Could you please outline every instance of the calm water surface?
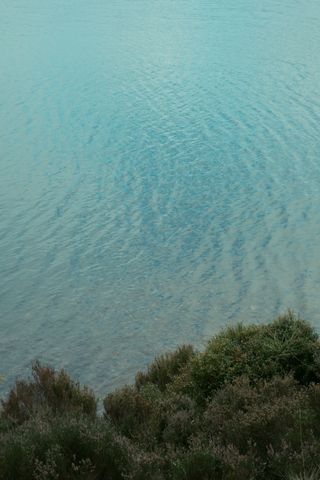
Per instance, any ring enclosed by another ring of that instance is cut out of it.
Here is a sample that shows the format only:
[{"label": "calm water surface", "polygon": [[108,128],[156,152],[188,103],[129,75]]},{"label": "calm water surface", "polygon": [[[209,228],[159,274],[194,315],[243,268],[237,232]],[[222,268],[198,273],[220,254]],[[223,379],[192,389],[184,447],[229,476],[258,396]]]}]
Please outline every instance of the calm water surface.
[{"label": "calm water surface", "polygon": [[127,381],[156,354],[189,340],[199,346],[223,325],[238,321],[265,321],[291,306],[320,329],[320,0],[47,0],[0,0],[0,372],[7,377],[1,389],[5,391],[17,375],[24,375],[34,357],[68,369],[75,377],[95,388],[99,395]]}]

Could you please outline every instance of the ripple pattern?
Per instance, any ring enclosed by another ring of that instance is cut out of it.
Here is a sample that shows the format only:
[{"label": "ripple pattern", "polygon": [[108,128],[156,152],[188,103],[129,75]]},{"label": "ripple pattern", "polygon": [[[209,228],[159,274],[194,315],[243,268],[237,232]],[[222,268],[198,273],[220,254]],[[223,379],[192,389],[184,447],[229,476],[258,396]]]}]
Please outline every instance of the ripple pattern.
[{"label": "ripple pattern", "polygon": [[7,378],[1,389],[6,392],[15,377],[24,373],[35,357],[66,369],[101,394],[127,381],[156,354],[186,341],[199,346],[222,326],[238,321],[267,321],[290,306],[320,328],[320,147],[319,132],[320,110],[320,5],[318,1],[195,0],[68,0],[3,0],[1,8],[0,43],[0,338],[1,372]]}]

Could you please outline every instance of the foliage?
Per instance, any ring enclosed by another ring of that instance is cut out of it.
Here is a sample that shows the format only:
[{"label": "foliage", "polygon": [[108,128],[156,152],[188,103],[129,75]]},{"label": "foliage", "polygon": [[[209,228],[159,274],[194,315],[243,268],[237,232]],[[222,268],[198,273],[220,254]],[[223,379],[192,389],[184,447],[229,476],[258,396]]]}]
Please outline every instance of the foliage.
[{"label": "foliage", "polygon": [[104,399],[104,417],[96,416],[96,399],[91,391],[72,381],[67,374],[35,363],[33,370],[33,381],[17,383],[3,404],[0,425],[0,479],[65,480],[73,479],[102,480],[281,480],[319,480],[320,436],[320,423],[319,340],[312,327],[289,312],[269,325],[255,326],[240,325],[222,331],[211,340],[203,353],[196,353],[191,346],[184,346],[155,360],[145,373],[138,372],[135,384],[112,392]]},{"label": "foliage", "polygon": [[148,383],[151,383],[155,385],[162,391],[166,390],[167,385],[171,383],[177,375],[178,376],[190,363],[190,362],[195,355],[195,351],[191,345],[181,345],[176,351],[158,356],[148,368],[147,373],[137,372],[135,385],[139,389]]},{"label": "foliage", "polygon": [[227,328],[214,337],[208,344],[206,350],[194,359],[191,369],[191,374],[195,395],[207,398],[224,385],[233,381],[240,375],[246,375],[253,383],[259,379],[269,379],[276,375],[286,375],[291,373],[301,384],[307,384],[319,380],[319,362],[320,346],[317,335],[310,325],[302,320],[296,318],[290,310],[286,315],[281,316],[271,324],[259,326],[254,325],[246,326],[240,324],[234,327]]},{"label": "foliage", "polygon": [[111,478],[115,480],[122,478],[128,468],[130,451],[125,441],[117,436],[104,421],[91,419],[85,416],[77,417],[70,415],[64,415],[51,417],[38,415],[23,424],[8,432],[0,438],[0,479],[22,480],[31,479],[39,480],[80,478],[84,480]]},{"label": "foliage", "polygon": [[107,396],[104,401],[105,413],[106,418],[112,419],[112,421],[122,433],[128,436],[132,436],[139,429],[143,427],[147,418],[150,414],[152,409],[152,404],[150,400],[142,395],[139,391],[131,387],[126,387],[120,390],[117,390]]},{"label": "foliage", "polygon": [[2,416],[17,423],[22,423],[40,410],[49,410],[54,413],[61,412],[72,411],[85,414],[94,417],[96,413],[97,402],[92,391],[85,387],[81,389],[79,384],[73,381],[64,370],[57,372],[52,368],[47,366],[42,366],[39,362],[35,362],[32,368],[33,380],[28,382],[19,380],[11,391],[6,401],[2,401]]},{"label": "foliage", "polygon": [[312,470],[311,473],[302,473],[297,475],[291,476],[289,480],[318,480],[320,479],[319,468]]}]

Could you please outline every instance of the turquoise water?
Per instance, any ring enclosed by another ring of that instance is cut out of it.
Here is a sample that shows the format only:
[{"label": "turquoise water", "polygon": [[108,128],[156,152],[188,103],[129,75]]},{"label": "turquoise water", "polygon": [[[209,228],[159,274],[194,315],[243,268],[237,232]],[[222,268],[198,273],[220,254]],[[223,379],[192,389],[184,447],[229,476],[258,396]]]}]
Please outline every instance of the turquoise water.
[{"label": "turquoise water", "polygon": [[132,379],[136,370],[145,366],[155,354],[187,341],[199,346],[221,326],[238,321],[267,321],[290,306],[320,328],[320,95],[320,2],[316,0],[91,0],[2,0],[0,6],[0,311],[0,372],[7,377],[1,389],[6,390],[16,376],[24,374],[35,357],[68,369],[77,378],[95,388],[98,394]]}]

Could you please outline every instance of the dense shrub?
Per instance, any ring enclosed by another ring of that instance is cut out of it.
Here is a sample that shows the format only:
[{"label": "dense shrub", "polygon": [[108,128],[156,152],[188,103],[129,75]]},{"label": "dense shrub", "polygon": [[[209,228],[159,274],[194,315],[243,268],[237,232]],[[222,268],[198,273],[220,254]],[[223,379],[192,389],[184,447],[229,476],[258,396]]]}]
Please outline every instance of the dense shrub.
[{"label": "dense shrub", "polygon": [[138,430],[145,428],[145,424],[152,411],[152,402],[138,391],[132,387],[125,387],[125,388],[117,390],[107,396],[104,401],[105,417],[110,419],[122,433],[128,436],[133,436]]},{"label": "dense shrub", "polygon": [[158,356],[148,368],[146,373],[141,372],[137,372],[135,385],[139,389],[148,383],[151,383],[157,386],[161,391],[165,390],[168,384],[172,382],[177,375],[181,374],[184,369],[188,366],[191,360],[195,355],[194,348],[190,345],[183,345],[176,350],[176,351]]},{"label": "dense shrub", "polygon": [[285,375],[291,373],[300,383],[307,384],[319,380],[319,358],[320,346],[317,335],[310,325],[302,320],[296,318],[290,310],[288,313],[269,325],[255,326],[245,326],[241,324],[224,330],[214,337],[209,343],[205,351],[196,357],[192,363],[191,372],[195,395],[206,398],[211,396],[216,390],[225,384],[231,382],[241,375],[246,375],[252,382],[261,379],[269,379],[276,375]]},{"label": "dense shrub", "polygon": [[138,372],[135,384],[112,392],[104,399],[104,416],[96,416],[96,399],[91,391],[72,381],[65,372],[34,364],[32,382],[18,381],[3,404],[0,419],[0,480],[71,480],[76,479],[101,480],[319,480],[320,452],[320,420],[319,343],[317,335],[309,325],[289,312],[269,325],[255,326],[238,326],[226,329],[211,340],[203,353],[196,353],[191,346],[184,346],[171,353],[157,358],[144,373]]},{"label": "dense shrub", "polygon": [[81,389],[79,384],[73,381],[64,370],[56,372],[53,368],[46,366],[42,366],[38,361],[32,366],[33,381],[17,381],[10,393],[7,400],[2,401],[2,416],[15,422],[21,423],[29,418],[40,410],[48,410],[54,413],[70,411],[86,414],[94,417],[96,413],[97,402],[92,391],[85,387]]},{"label": "dense shrub", "polygon": [[136,440],[148,450],[155,448],[162,444],[170,444],[176,447],[187,445],[189,439],[194,433],[199,416],[199,412],[194,399],[182,394],[174,392],[161,392],[158,387],[152,384],[148,384],[138,390],[133,387],[125,387],[110,394],[104,399],[105,414],[105,418],[111,422],[117,430],[128,437]]},{"label": "dense shrub", "polygon": [[308,473],[303,473],[291,476],[289,480],[319,480],[320,476],[319,469],[317,468]]},{"label": "dense shrub", "polygon": [[199,445],[198,448],[194,448],[181,452],[177,459],[172,463],[171,474],[174,480],[216,480],[217,478],[221,478],[223,471],[221,462],[215,457],[213,452],[205,446]]},{"label": "dense shrub", "polygon": [[114,480],[121,479],[128,470],[131,453],[126,441],[120,438],[105,422],[84,416],[60,415],[51,418],[38,416],[28,420],[13,430],[0,437],[0,478],[4,480],[23,480],[34,479],[39,480],[80,478],[85,479],[110,479]]},{"label": "dense shrub", "polygon": [[[306,449],[304,456],[310,466],[316,464],[320,446],[315,438],[313,428],[313,416],[309,403],[307,389],[298,385],[291,377],[275,378],[268,381],[260,381],[255,385],[251,385],[247,378],[240,377],[232,385],[227,385],[215,395],[208,405],[204,414],[203,428],[209,439],[213,431],[215,439],[221,447],[226,447],[231,444],[240,454],[254,458],[255,469],[263,478],[276,479],[279,472],[288,468],[288,460],[290,456],[290,469],[299,470],[302,464],[302,449]],[[282,452],[285,452],[286,461],[284,466]]]}]

